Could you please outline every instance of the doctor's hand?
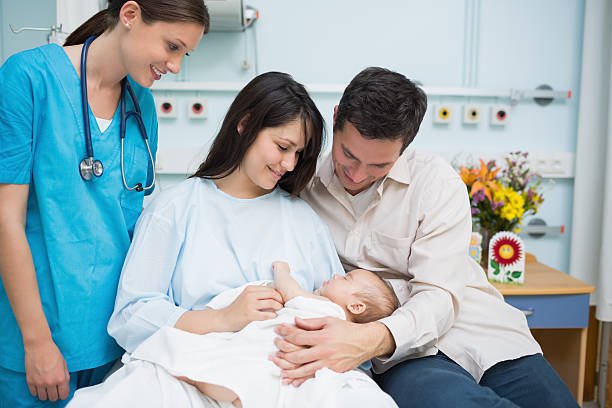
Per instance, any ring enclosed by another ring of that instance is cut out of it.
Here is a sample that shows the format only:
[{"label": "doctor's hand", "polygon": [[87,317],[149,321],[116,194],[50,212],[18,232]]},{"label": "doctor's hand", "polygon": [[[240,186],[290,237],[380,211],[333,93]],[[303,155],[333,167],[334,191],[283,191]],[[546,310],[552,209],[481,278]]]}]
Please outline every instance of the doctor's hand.
[{"label": "doctor's hand", "polygon": [[359,324],[331,317],[304,319],[296,318],[294,326],[282,324],[276,328],[276,333],[281,337],[276,339],[275,343],[279,350],[271,359],[281,370],[281,376],[283,383],[298,386],[308,379],[314,377],[315,372],[321,368],[326,367],[337,372],[343,372],[356,368],[362,363],[375,357],[392,353],[395,347],[392,335],[384,324],[378,322]]},{"label": "doctor's hand", "polygon": [[64,357],[53,340],[50,339],[33,345],[27,345],[25,348],[25,359],[26,381],[31,394],[41,400],[57,401],[58,399],[65,400],[69,395],[69,381],[70,377]]},{"label": "doctor's hand", "polygon": [[273,288],[265,286],[247,286],[241,294],[227,307],[219,310],[222,313],[223,331],[237,332],[253,321],[267,320],[276,317],[276,311],[280,310],[283,306],[283,300],[281,294]]}]

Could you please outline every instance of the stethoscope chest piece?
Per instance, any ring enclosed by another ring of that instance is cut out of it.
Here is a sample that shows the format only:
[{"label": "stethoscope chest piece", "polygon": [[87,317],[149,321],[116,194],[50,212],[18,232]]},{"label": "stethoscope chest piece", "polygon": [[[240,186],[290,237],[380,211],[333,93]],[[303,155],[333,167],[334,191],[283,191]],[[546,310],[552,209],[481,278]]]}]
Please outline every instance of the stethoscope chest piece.
[{"label": "stethoscope chest piece", "polygon": [[99,177],[102,175],[104,170],[102,162],[100,160],[96,160],[91,157],[87,157],[89,158],[85,158],[81,161],[79,166],[80,174],[83,180],[90,181],[94,176]]}]

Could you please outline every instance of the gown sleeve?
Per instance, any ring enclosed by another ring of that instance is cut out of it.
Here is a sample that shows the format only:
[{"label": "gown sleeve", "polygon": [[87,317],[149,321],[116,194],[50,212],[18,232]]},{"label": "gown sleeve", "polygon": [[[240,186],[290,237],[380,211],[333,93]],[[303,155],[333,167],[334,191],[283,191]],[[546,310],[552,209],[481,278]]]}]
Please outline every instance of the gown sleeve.
[{"label": "gown sleeve", "polygon": [[171,296],[171,282],[184,239],[178,233],[174,221],[146,209],[137,224],[132,243],[127,255],[120,278],[114,311],[108,324],[108,332],[126,351],[131,352],[141,343],[161,327],[174,326],[179,318],[187,310],[176,305]]}]

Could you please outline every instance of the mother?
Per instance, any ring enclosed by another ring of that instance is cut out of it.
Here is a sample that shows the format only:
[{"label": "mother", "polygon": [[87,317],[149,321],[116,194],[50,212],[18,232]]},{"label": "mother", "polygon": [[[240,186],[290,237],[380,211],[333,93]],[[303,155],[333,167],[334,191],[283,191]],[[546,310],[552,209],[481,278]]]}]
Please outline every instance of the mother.
[{"label": "mother", "polygon": [[270,287],[252,286],[224,310],[205,309],[205,305],[220,292],[255,280],[272,279],[271,265],[274,260],[287,259],[295,268],[296,274],[304,287],[312,290],[333,274],[342,270],[326,227],[305,202],[296,197],[313,175],[322,143],[323,119],[304,88],[287,74],[270,72],[256,77],[240,92],[231,106],[207,158],[191,178],[158,196],[144,212],[139,220],[120,280],[115,309],[108,326],[109,332],[129,353],[161,327],[170,326],[195,333],[238,331],[251,321],[271,318],[282,306],[280,293]]}]

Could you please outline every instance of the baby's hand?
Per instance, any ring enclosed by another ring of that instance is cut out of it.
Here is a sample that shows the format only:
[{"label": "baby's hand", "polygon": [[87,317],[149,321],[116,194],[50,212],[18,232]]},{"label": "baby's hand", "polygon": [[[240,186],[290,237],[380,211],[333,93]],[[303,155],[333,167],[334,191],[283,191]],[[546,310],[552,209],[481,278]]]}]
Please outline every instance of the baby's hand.
[{"label": "baby's hand", "polygon": [[274,282],[276,289],[281,295],[283,297],[283,301],[286,302],[306,292],[301,289],[299,285],[291,275],[288,263],[281,261],[276,261],[272,263],[272,268],[274,275]]},{"label": "baby's hand", "polygon": [[281,261],[276,261],[272,263],[272,268],[276,281],[276,277],[279,276],[289,275],[290,273],[290,268],[287,262]]}]

